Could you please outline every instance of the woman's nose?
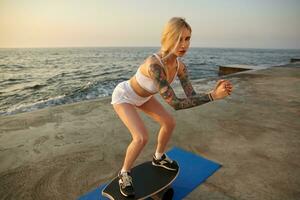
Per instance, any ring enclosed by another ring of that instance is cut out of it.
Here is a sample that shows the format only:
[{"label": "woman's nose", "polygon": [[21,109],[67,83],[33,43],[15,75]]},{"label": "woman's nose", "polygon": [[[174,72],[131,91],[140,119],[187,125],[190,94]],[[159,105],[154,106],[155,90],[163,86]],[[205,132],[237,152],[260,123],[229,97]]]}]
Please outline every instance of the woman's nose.
[{"label": "woman's nose", "polygon": [[186,47],[188,46],[188,41],[182,41],[181,43],[181,47],[185,48]]},{"label": "woman's nose", "polygon": [[180,46],[184,48],[186,45],[187,44],[183,41]]}]

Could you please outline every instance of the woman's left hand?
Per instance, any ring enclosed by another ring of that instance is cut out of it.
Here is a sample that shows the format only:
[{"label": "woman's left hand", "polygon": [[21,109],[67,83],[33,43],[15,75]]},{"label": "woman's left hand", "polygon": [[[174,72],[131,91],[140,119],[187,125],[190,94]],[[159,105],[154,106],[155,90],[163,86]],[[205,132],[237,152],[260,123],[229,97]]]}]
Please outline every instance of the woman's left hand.
[{"label": "woman's left hand", "polygon": [[226,96],[231,95],[232,91],[233,91],[233,87],[231,83],[227,80],[221,79],[223,80],[219,80],[216,85],[214,90],[211,93],[212,96],[214,100],[225,98]]},{"label": "woman's left hand", "polygon": [[233,92],[233,87],[231,83],[228,81],[225,83],[225,88],[229,96],[230,94],[231,96],[232,90]]}]

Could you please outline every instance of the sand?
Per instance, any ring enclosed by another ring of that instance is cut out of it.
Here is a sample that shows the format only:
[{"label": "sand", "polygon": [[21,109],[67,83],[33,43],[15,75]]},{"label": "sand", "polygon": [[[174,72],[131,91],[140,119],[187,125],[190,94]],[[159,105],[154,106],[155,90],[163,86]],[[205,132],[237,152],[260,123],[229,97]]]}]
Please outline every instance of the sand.
[{"label": "sand", "polygon": [[[292,200],[300,199],[300,97],[300,64],[291,65],[254,71],[249,71],[227,76],[225,77],[232,82],[235,88],[234,93],[228,98],[185,110],[175,111],[163,102],[165,106],[176,119],[177,123],[172,139],[168,147],[177,146],[222,164],[224,166],[185,199],[203,199],[208,200],[223,199],[228,200],[235,199],[248,200],[253,199],[276,200],[288,199]],[[75,199],[112,178],[121,167],[126,148],[130,141],[130,134],[114,112],[109,98],[98,100],[78,103],[48,108],[32,112],[0,117],[0,199],[34,199],[52,200]],[[149,142],[135,164],[151,159],[155,147],[156,137],[159,127],[156,123],[141,112],[149,132]]]}]

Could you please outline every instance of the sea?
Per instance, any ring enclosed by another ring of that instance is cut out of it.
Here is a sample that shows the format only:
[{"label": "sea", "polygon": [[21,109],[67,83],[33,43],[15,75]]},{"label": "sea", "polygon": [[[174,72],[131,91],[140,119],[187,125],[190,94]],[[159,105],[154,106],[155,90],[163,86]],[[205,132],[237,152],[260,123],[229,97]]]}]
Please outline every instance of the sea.
[{"label": "sea", "polygon": [[[36,110],[52,106],[103,98],[111,96],[114,88],[118,83],[128,79],[135,74],[136,70],[144,61],[148,56],[159,51],[159,47],[89,47],[85,48],[76,48],[4,48],[0,49],[0,115],[9,115]],[[211,78],[218,78],[218,65],[242,64],[269,67],[288,64],[291,58],[300,58],[300,50],[274,49],[250,49],[228,48],[190,48],[188,52],[181,60],[188,66],[189,74],[192,83],[201,80]]]}]

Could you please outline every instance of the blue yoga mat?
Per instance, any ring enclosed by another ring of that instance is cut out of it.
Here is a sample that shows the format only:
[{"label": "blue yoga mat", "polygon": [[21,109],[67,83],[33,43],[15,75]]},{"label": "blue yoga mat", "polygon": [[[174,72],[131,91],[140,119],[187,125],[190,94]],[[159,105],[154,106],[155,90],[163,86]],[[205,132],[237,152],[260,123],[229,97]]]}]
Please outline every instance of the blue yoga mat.
[{"label": "blue yoga mat", "polygon": [[[177,161],[180,167],[180,172],[178,176],[174,182],[173,182],[172,186],[174,190],[174,195],[173,200],[180,200],[187,196],[189,193],[202,183],[210,176],[221,167],[221,165],[192,153],[176,147],[175,147],[166,153],[169,157]],[[101,193],[102,189],[104,188],[106,184],[103,184],[96,189],[87,193],[79,198],[78,200],[110,200],[107,198],[102,196]]]}]

